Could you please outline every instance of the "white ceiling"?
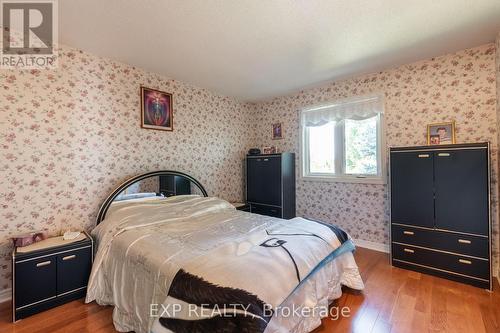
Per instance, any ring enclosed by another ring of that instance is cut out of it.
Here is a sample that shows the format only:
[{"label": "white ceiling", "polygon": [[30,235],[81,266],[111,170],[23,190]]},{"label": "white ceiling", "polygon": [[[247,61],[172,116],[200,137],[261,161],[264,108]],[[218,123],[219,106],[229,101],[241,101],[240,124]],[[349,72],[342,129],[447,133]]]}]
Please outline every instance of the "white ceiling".
[{"label": "white ceiling", "polygon": [[59,4],[59,16],[60,42],[99,55],[111,58],[246,101],[254,101],[288,93],[329,80],[371,72],[491,42],[500,30],[500,0],[61,0]]}]

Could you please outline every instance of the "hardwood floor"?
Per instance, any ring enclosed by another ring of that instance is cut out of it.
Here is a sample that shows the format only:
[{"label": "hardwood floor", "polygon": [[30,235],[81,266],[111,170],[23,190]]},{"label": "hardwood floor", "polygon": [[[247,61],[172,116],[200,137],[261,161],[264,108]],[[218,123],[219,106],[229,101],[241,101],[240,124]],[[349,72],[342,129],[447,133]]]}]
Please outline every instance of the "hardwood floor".
[{"label": "hardwood floor", "polygon": [[[340,332],[380,333],[389,332],[471,332],[475,333],[490,332],[500,332],[500,288],[496,282],[494,293],[458,283],[418,273],[390,267],[388,255],[360,248],[359,247],[355,255],[366,287],[363,292],[345,291],[343,296],[332,305],[339,308],[349,307],[351,315],[337,320],[330,318],[324,319],[322,325],[313,333]],[[112,322],[112,307],[100,307],[96,303],[86,304],[78,300],[22,320],[14,324],[10,322],[11,316],[10,303],[0,304],[0,333],[28,333],[83,332],[108,333],[115,332]]]},{"label": "hardwood floor", "polygon": [[369,332],[373,333],[394,332],[471,332],[475,333],[492,332],[500,332],[500,289],[496,281],[493,293],[478,288],[439,278],[390,266],[388,255],[364,249],[358,248],[356,258],[366,289],[361,293],[355,293],[346,289],[343,296],[331,305],[339,307],[347,306],[351,308],[353,313],[351,317],[335,321],[328,318],[323,320],[323,325],[313,333],[338,332]]}]

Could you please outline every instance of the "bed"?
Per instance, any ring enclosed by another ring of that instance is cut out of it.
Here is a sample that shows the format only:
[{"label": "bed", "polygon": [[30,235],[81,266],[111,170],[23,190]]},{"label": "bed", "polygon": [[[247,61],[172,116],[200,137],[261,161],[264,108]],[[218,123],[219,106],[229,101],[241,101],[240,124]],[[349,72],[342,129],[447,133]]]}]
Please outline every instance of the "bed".
[{"label": "bed", "polygon": [[[121,185],[107,198],[98,214],[97,226],[92,232],[97,244],[97,251],[88,286],[86,302],[96,301],[99,305],[114,305],[113,320],[117,331],[154,332],[263,332],[267,333],[286,332],[302,333],[309,332],[321,324],[321,318],[328,316],[328,305],[341,296],[343,286],[359,290],[364,288],[353,255],[354,246],[349,236],[339,228],[325,223],[299,218],[285,220],[239,211],[225,200],[208,196],[206,191],[196,179],[180,172],[170,171],[159,171],[134,177]],[[115,200],[131,184],[164,175],[190,180],[192,193],[168,197],[152,192],[147,195],[135,195],[127,199]]]}]

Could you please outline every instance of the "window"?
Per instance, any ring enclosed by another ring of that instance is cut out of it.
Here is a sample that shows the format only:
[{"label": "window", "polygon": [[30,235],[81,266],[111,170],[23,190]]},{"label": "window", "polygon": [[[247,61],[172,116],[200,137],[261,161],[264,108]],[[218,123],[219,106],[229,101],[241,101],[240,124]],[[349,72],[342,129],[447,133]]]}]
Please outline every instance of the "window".
[{"label": "window", "polygon": [[301,142],[302,168],[302,176],[307,179],[344,181],[351,182],[384,183],[383,158],[383,101],[380,96],[358,98],[354,100],[344,101],[313,108],[306,109],[301,112],[301,122],[302,138]]}]

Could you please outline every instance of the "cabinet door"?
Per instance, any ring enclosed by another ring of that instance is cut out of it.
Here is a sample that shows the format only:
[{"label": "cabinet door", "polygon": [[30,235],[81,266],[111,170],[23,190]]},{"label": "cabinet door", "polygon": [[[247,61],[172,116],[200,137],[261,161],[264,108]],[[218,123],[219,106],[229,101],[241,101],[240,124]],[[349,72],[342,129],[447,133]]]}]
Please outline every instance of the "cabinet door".
[{"label": "cabinet door", "polygon": [[433,156],[432,152],[396,152],[391,154],[391,219],[393,223],[397,223],[427,227],[431,228],[434,227],[434,200],[433,177]]},{"label": "cabinet door", "polygon": [[17,263],[15,263],[15,303],[16,309],[27,305],[56,297],[56,256],[48,256],[40,258]]},{"label": "cabinet door", "polygon": [[187,195],[191,194],[191,182],[186,178],[178,176],[175,176],[175,194],[178,195]]},{"label": "cabinet door", "polygon": [[91,268],[91,248],[84,248],[77,250],[68,252],[58,255],[57,262],[57,291],[58,295],[64,294],[85,287],[87,284]]},{"label": "cabinet door", "polygon": [[159,189],[160,187],[159,192],[168,197],[171,196],[176,195],[175,190],[175,182],[174,177],[176,177],[172,175],[168,175],[166,176],[159,176],[159,183],[160,181]]},{"label": "cabinet door", "polygon": [[264,156],[258,157],[247,158],[247,201],[257,203],[279,206],[281,206],[281,157],[279,156],[267,157]]},{"label": "cabinet door", "polygon": [[275,217],[282,218],[282,212],[281,208],[270,206],[261,205],[255,204],[251,204],[250,212],[257,214],[271,216],[271,217]]},{"label": "cabinet door", "polygon": [[434,157],[435,165],[436,211],[436,227],[442,229],[484,235],[488,235],[488,162],[486,149],[476,149],[472,150],[455,150],[436,152]]}]

